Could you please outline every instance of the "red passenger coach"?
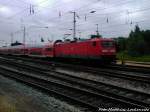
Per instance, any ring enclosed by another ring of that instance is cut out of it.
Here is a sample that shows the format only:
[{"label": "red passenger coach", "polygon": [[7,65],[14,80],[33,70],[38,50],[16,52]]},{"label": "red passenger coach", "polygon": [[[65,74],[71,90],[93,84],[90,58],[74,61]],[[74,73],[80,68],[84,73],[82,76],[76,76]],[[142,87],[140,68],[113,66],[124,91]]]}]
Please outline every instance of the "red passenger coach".
[{"label": "red passenger coach", "polygon": [[92,38],[94,39],[82,40],[75,41],[63,42],[59,42],[55,44],[55,55],[56,57],[69,58],[86,59],[100,60],[102,61],[106,60],[111,61],[115,59],[116,52],[115,45],[114,41],[112,39],[96,38]]},{"label": "red passenger coach", "polygon": [[30,46],[32,45],[27,45],[25,48],[26,53],[25,54],[30,56],[41,57],[54,57],[53,46],[53,44],[49,43],[48,44],[44,45],[46,44],[42,45],[34,45]]},{"label": "red passenger coach", "polygon": [[50,58],[54,57],[54,48],[53,44],[49,44],[51,43],[48,44],[43,47],[43,55],[47,57],[52,57]]}]

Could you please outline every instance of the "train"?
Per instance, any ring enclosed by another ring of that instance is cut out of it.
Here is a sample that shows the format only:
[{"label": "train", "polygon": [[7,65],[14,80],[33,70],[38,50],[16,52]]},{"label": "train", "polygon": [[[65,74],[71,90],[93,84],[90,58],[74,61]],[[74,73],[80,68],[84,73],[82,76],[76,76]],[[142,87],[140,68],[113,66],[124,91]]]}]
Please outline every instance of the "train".
[{"label": "train", "polygon": [[116,45],[114,40],[109,38],[102,38],[94,37],[96,38],[85,39],[71,40],[73,41],[67,40],[63,41],[61,40],[57,40],[54,42],[50,42],[46,44],[38,45],[26,45],[22,44],[20,45],[10,46],[0,47],[0,54],[15,55],[23,55],[35,57],[40,57],[44,58],[47,57],[53,59],[62,59],[68,61],[66,60],[72,59],[89,61],[106,62],[114,62],[116,59]]}]

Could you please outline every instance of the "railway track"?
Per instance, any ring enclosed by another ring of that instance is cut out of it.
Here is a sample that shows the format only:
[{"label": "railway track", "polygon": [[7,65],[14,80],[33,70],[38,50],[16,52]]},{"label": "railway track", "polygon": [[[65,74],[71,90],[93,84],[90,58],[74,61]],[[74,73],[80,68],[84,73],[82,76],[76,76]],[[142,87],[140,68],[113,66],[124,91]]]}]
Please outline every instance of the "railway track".
[{"label": "railway track", "polygon": [[135,66],[131,65],[133,66],[129,65],[122,65],[112,64],[114,65],[110,65],[104,66],[107,68],[119,70],[126,71],[135,72],[149,74],[150,72],[150,68],[148,67],[139,66]]},{"label": "railway track", "polygon": [[[106,65],[98,66],[94,66],[94,67],[100,69],[98,68],[103,68],[103,69],[105,68],[118,70],[131,72],[135,72],[149,74],[150,72],[150,71],[149,67],[137,66],[123,65],[111,64],[113,65]],[[24,60],[25,61],[38,63],[43,64],[50,65],[54,63],[60,65],[62,64],[65,65],[64,63],[59,63],[54,61],[48,60],[43,60],[43,58],[29,57],[25,57],[15,56],[11,55],[13,56],[3,55],[1,56],[13,59],[22,60]],[[85,65],[88,67],[93,67],[93,65],[92,63],[92,66],[88,65],[89,66]],[[77,65],[78,67],[78,64]]]},{"label": "railway track", "polygon": [[[8,77],[9,77],[21,82],[33,87],[38,88],[38,89],[48,93],[53,96],[55,93],[55,98],[56,96],[59,97],[64,98],[64,99],[69,101],[73,103],[74,104],[79,104],[84,107],[84,108],[87,112],[87,110],[91,111],[90,110],[94,111],[98,109],[95,105],[91,105],[91,104],[85,101],[88,101],[82,98],[82,97],[84,94],[84,91],[81,90],[76,88],[73,88],[69,86],[61,84],[51,81],[46,80],[41,78],[35,77],[24,72],[24,73],[18,71],[12,70],[14,69],[9,69],[1,66],[0,69],[0,73],[5,76]],[[91,98],[89,93],[89,96],[87,97]],[[86,92],[85,92],[86,95],[88,93]],[[80,93],[81,91],[81,95]]]},{"label": "railway track", "polygon": [[[39,60],[27,58],[17,57],[8,56],[7,58],[11,57],[10,58],[10,59],[19,60],[23,60],[25,62],[33,62],[30,64],[34,63],[44,66],[49,68],[51,66],[49,65],[54,65],[55,63],[55,67],[60,67],[74,70],[88,72],[99,75],[103,75],[102,74],[106,76],[112,77],[121,78],[133,81],[137,81],[139,82],[146,83],[150,84],[150,74],[149,76],[150,71],[149,69],[141,67],[142,68],[138,67],[137,68],[128,66],[122,66],[114,65],[109,66],[105,67],[107,66],[100,68],[96,68],[84,66],[78,65],[67,64],[55,62],[51,62]],[[140,74],[138,74],[142,72],[142,71],[145,73]]]},{"label": "railway track", "polygon": [[[60,73],[56,72],[50,73],[42,72],[43,70],[43,68],[40,68],[36,66],[31,65],[27,66],[27,64],[22,64],[22,62],[20,63],[12,61],[14,63],[10,64],[10,60],[4,60],[0,62],[4,64],[5,64],[11,68],[13,67],[14,68],[18,70],[19,67],[19,71],[24,70],[29,72],[27,73],[30,73],[34,71],[34,74],[37,74],[38,72],[38,75],[34,75],[34,77],[39,78],[41,78],[45,80],[49,79],[52,80],[53,78],[53,82],[57,82],[63,84],[76,87],[80,89],[87,90],[93,93],[107,97],[108,97],[114,100],[113,102],[116,100],[120,102],[123,104],[131,106],[144,107],[149,107],[150,102],[148,101],[150,97],[150,95],[146,93],[144,93],[137,91],[131,90],[108,84],[101,82],[94,81],[86,79],[81,78],[79,77],[71,76],[68,74]],[[115,94],[118,93],[120,94]],[[121,103],[116,103],[119,104]],[[33,78],[33,75],[32,76]]]},{"label": "railway track", "polygon": [[79,71],[86,72],[101,76],[102,75],[108,76],[110,77],[114,77],[122,79],[124,79],[132,81],[136,81],[140,83],[145,83],[150,84],[150,75],[148,74],[141,74],[134,72],[129,72],[117,70],[105,68],[94,68],[81,66],[77,65],[77,66],[65,64],[58,64],[60,65],[56,65],[63,68],[66,68]]}]

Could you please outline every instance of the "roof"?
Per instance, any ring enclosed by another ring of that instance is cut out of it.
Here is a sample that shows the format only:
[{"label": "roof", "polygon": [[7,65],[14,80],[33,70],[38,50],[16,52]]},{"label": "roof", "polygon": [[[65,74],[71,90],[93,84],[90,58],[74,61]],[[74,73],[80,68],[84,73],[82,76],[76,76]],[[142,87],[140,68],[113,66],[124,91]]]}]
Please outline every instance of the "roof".
[{"label": "roof", "polygon": [[[41,48],[51,46],[53,46],[53,43],[51,42],[47,43],[43,43],[37,44],[26,44],[25,47],[28,48]],[[16,46],[12,46],[0,47],[0,49],[23,49],[24,47],[24,45],[18,45]]]},{"label": "roof", "polygon": [[93,38],[91,39],[81,39],[70,41],[64,41],[56,43],[58,44],[62,44],[69,43],[73,43],[86,42],[94,41],[107,40],[112,41],[114,39],[108,38]]}]

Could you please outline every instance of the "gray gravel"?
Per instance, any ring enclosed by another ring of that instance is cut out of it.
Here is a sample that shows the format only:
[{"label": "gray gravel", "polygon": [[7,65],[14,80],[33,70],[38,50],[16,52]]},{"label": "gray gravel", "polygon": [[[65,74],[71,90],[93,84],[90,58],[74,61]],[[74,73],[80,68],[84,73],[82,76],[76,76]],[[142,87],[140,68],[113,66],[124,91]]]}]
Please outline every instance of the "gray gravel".
[{"label": "gray gravel", "polygon": [[[70,75],[71,75],[84,78],[93,80],[97,81],[101,81],[106,83],[118,86],[131,89],[147,93],[150,93],[150,84],[144,83],[140,83],[135,81],[131,81],[124,79],[112,77],[101,74],[101,75],[94,74],[90,73],[84,72],[75,71],[66,69],[66,70],[63,68],[64,69],[58,68],[57,67],[56,71],[69,74]],[[122,75],[121,73],[120,75]]]},{"label": "gray gravel", "polygon": [[6,112],[11,110],[11,112],[81,112],[78,108],[68,104],[65,102],[60,101],[54,98],[47,95],[36,90],[31,87],[29,87],[25,85],[12,80],[4,77],[0,75],[0,111],[5,110]]}]

